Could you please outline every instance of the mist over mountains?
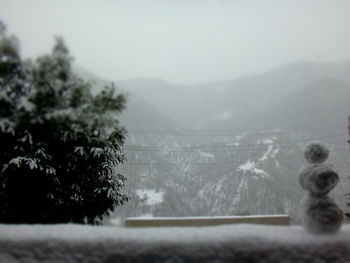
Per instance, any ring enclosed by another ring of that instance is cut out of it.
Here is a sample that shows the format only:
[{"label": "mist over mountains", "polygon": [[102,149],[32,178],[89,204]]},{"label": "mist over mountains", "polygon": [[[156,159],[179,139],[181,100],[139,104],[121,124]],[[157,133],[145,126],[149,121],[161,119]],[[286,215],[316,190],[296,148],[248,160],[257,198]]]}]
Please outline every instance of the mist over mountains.
[{"label": "mist over mountains", "polygon": [[[212,215],[263,214],[290,214],[294,222],[299,222],[298,207],[302,192],[296,181],[296,173],[305,164],[303,152],[308,142],[316,140],[324,142],[331,152],[330,161],[339,170],[342,181],[333,195],[344,207],[345,201],[343,194],[350,191],[345,178],[350,172],[350,161],[347,140],[347,117],[350,113],[350,61],[339,64],[329,63],[295,62],[258,75],[244,77],[237,79],[189,86],[179,85],[156,79],[121,80],[116,83],[118,90],[128,95],[127,110],[121,114],[120,119],[130,133],[124,148],[129,161],[121,168],[128,178],[128,190],[134,198],[127,205],[118,209],[116,216],[189,216]],[[107,85],[106,81],[90,76],[95,82],[97,87]],[[85,74],[84,78],[89,78],[89,74]]]},{"label": "mist over mountains", "polygon": [[[318,121],[323,120],[332,116],[332,110],[341,109],[345,113],[333,112],[339,117],[346,117],[348,113],[339,104],[327,113],[314,109],[307,109],[314,104],[323,103],[316,97],[314,101],[307,102],[303,97],[311,99],[312,88],[317,95],[317,86],[322,87],[325,97],[335,100],[344,98],[347,92],[350,81],[350,61],[342,64],[324,63],[296,62],[259,75],[248,76],[237,79],[192,86],[186,86],[173,84],[157,79],[143,79],[124,81],[119,81],[118,86],[130,93],[135,94],[149,102],[153,106],[171,119],[186,126],[190,129],[227,129],[261,127],[268,125],[286,125],[290,122],[296,122],[295,117],[301,117],[300,112],[296,110],[297,106],[283,103],[294,97],[294,102],[298,102],[298,107],[305,109],[304,113]],[[304,122],[313,120],[304,117]],[[290,115],[294,108],[295,116]],[[284,116],[284,112],[289,112],[288,116]],[[295,101],[298,96],[301,101]],[[330,92],[333,96],[327,96]],[[280,112],[280,116],[275,115]]]}]

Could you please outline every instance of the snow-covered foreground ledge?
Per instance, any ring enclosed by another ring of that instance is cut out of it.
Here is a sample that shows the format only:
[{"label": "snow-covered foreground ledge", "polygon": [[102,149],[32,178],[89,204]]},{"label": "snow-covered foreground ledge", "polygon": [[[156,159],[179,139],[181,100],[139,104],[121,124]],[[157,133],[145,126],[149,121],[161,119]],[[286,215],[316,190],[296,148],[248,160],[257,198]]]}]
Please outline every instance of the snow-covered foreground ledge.
[{"label": "snow-covered foreground ledge", "polygon": [[190,227],[141,228],[99,227],[75,225],[18,225],[0,225],[0,262],[114,262],[253,262],[311,262],[324,263],[350,262],[350,225],[344,225],[339,233],[335,235],[311,235],[298,226],[265,226],[248,224],[250,225],[231,225],[194,228]]}]

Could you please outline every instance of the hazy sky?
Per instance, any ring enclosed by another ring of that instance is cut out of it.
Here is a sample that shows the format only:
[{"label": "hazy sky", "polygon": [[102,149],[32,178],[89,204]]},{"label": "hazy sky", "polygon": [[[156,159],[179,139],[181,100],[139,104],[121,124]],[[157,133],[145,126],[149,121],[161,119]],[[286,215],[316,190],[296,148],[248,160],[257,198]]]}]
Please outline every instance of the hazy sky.
[{"label": "hazy sky", "polygon": [[171,0],[24,0],[0,0],[0,18],[4,20],[10,32],[18,36],[21,42],[22,53],[23,57],[34,56],[49,51],[52,46],[54,35],[60,35],[64,37],[77,63],[99,76],[112,80],[145,77],[155,77],[179,83],[200,83],[210,81],[229,79],[253,73],[261,72],[286,63],[298,60],[325,61],[342,61],[350,59],[350,0]]}]

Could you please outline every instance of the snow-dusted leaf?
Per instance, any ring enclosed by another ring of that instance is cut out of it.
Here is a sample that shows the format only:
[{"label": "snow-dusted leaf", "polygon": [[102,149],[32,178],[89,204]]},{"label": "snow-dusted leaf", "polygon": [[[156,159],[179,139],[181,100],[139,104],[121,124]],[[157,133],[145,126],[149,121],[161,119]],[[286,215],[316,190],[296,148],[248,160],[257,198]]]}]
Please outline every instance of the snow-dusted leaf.
[{"label": "snow-dusted leaf", "polygon": [[55,169],[52,167],[47,167],[49,168],[46,168],[45,172],[47,173],[45,174],[55,175],[56,173],[56,169]]},{"label": "snow-dusted leaf", "polygon": [[17,106],[18,109],[25,109],[23,110],[30,112],[28,111],[32,111],[35,107],[26,97],[22,96],[19,101],[19,104]]},{"label": "snow-dusted leaf", "polygon": [[1,118],[0,121],[0,131],[1,131],[5,133],[9,133],[13,135],[15,135],[15,132],[13,126],[14,128],[14,123],[8,120],[9,119]]},{"label": "snow-dusted leaf", "polygon": [[23,160],[27,158],[25,158],[20,156],[18,157],[12,158],[9,162],[9,164],[12,164],[18,167],[20,167],[22,159]]},{"label": "snow-dusted leaf", "polygon": [[69,140],[71,141],[76,140],[77,136],[75,132],[65,131],[63,135],[63,138],[62,138],[64,142],[68,141]]},{"label": "snow-dusted leaf", "polygon": [[36,155],[38,155],[42,157],[47,160],[51,160],[53,158],[48,154],[46,153],[44,148],[40,148],[36,151]]},{"label": "snow-dusted leaf", "polygon": [[8,164],[4,164],[2,167],[2,172],[1,170],[2,174],[5,170],[7,170],[9,165]]},{"label": "snow-dusted leaf", "polygon": [[63,135],[63,139],[62,137],[64,143],[65,142],[66,142],[68,138],[69,132],[67,131],[65,131]]},{"label": "snow-dusted leaf", "polygon": [[114,189],[109,188],[107,192],[107,197],[109,197],[109,198],[115,194],[113,190]]},{"label": "snow-dusted leaf", "polygon": [[38,167],[38,166],[37,162],[33,159],[28,158],[27,160],[27,164],[30,168],[31,170],[39,168]]},{"label": "snow-dusted leaf", "polygon": [[31,158],[23,157],[19,156],[19,157],[12,158],[8,163],[10,165],[14,165],[18,167],[18,168],[23,164],[28,165],[31,170],[35,169],[39,169],[42,170],[42,168],[39,164],[40,160]]},{"label": "snow-dusted leaf", "polygon": [[26,133],[23,137],[18,139],[18,141],[25,143],[23,142],[29,142],[29,144],[33,144],[33,142],[32,137],[30,133]]},{"label": "snow-dusted leaf", "polygon": [[81,156],[83,156],[85,152],[84,149],[84,147],[80,146],[74,148],[74,153],[77,153]]},{"label": "snow-dusted leaf", "polygon": [[0,100],[5,101],[8,103],[11,103],[11,100],[8,96],[7,92],[5,90],[1,90],[0,93]]},{"label": "snow-dusted leaf", "polygon": [[90,151],[90,153],[92,153],[94,158],[98,157],[98,158],[103,154],[104,150],[103,148],[97,147],[92,147]]}]

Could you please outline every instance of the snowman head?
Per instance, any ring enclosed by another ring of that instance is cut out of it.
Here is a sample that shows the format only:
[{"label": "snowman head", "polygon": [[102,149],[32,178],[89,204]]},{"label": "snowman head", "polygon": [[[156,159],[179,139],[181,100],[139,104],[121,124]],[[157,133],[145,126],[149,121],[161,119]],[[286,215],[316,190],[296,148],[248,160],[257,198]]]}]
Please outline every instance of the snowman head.
[{"label": "snowman head", "polygon": [[304,152],[304,155],[306,159],[309,163],[320,163],[324,162],[328,158],[329,152],[329,150],[322,144],[318,142],[311,142],[306,148]]}]

